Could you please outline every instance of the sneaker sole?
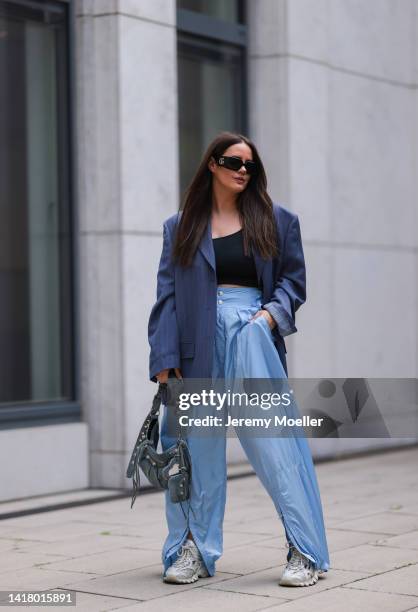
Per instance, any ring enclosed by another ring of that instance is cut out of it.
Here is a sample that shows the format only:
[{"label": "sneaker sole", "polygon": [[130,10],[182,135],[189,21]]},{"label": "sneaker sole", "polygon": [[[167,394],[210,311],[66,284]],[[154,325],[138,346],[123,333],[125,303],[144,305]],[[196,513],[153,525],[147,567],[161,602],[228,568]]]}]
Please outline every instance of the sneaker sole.
[{"label": "sneaker sole", "polygon": [[296,587],[311,586],[315,584],[318,580],[318,574],[315,574],[310,580],[303,582],[293,582],[289,579],[281,580],[278,582],[279,586],[292,586]]},{"label": "sneaker sole", "polygon": [[163,576],[163,581],[167,583],[176,584],[188,584],[196,582],[199,578],[205,578],[209,577],[209,573],[205,570],[206,571],[202,572],[195,574],[195,575],[188,579],[181,579],[177,578],[179,577],[167,575],[169,576]]},{"label": "sneaker sole", "polygon": [[196,582],[198,580],[199,576],[197,574],[192,577],[188,579],[179,579],[178,577],[174,576],[164,576],[163,579],[164,582],[174,584],[187,584]]}]

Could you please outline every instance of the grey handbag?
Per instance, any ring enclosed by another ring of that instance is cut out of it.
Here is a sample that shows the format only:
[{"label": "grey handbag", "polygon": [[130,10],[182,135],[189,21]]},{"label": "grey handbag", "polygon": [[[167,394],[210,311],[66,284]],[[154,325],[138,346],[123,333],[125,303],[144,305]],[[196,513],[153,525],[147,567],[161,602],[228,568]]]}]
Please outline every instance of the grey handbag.
[{"label": "grey handbag", "polygon": [[170,410],[176,410],[179,396],[183,387],[183,381],[170,373],[167,383],[159,383],[158,391],[154,397],[151,409],[140,430],[127,469],[126,476],[133,479],[133,491],[131,503],[132,508],[140,487],[140,470],[144,473],[152,485],[159,489],[168,489],[171,501],[175,503],[185,501],[189,498],[190,492],[191,468],[191,460],[189,450],[186,442],[181,436],[181,427],[176,444],[161,453],[157,452],[159,437],[159,410],[162,401]]}]

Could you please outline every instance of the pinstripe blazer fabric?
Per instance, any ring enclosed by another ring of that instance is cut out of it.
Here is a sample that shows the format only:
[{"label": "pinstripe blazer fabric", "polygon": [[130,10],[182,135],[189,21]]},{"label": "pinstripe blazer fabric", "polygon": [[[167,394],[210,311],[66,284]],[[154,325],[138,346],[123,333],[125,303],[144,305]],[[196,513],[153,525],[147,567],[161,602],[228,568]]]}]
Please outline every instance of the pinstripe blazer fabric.
[{"label": "pinstripe blazer fabric", "polygon": [[[184,378],[210,378],[212,372],[213,350],[216,323],[217,297],[216,265],[212,239],[211,222],[209,222],[190,267],[184,268],[172,262],[171,255],[176,226],[181,214],[177,212],[163,222],[163,244],[157,277],[156,301],[151,310],[148,325],[148,338],[150,346],[149,367],[149,379],[157,383],[156,375],[163,369],[179,367]],[[272,331],[274,343],[287,375],[285,336],[296,332],[295,313],[306,300],[306,271],[299,220],[297,215],[278,203],[273,203],[274,214],[281,242],[281,256],[264,260],[257,250],[253,251],[258,278],[263,294],[263,307],[271,313],[277,324]]]}]

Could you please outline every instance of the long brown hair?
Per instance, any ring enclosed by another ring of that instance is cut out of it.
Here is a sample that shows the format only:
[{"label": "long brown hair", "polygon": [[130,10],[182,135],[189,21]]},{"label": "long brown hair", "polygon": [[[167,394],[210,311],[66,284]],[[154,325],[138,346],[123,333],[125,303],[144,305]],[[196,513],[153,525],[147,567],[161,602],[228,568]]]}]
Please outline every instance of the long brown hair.
[{"label": "long brown hair", "polygon": [[252,150],[253,160],[257,165],[257,173],[251,177],[245,190],[237,195],[237,205],[243,230],[244,250],[245,254],[249,255],[249,247],[255,246],[264,259],[280,255],[279,237],[276,228],[272,201],[267,192],[267,179],[263,164],[254,143],[248,138],[240,134],[226,131],[219,134],[209,145],[194,177],[185,192],[180,209],[182,213],[177,229],[173,251],[173,259],[185,267],[191,264],[196,250],[204,234],[211,216],[212,202],[212,180],[213,176],[208,166],[211,157],[218,159],[229,146],[243,142],[247,144]]}]

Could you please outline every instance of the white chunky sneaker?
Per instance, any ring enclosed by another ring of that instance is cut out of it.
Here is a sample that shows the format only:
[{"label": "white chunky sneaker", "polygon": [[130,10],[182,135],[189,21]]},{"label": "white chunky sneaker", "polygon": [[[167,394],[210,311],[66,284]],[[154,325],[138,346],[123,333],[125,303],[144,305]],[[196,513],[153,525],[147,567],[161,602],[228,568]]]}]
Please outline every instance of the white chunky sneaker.
[{"label": "white chunky sneaker", "polygon": [[202,577],[208,577],[209,575],[199,551],[193,540],[187,539],[178,552],[179,557],[167,570],[163,578],[164,582],[183,584],[193,583]]},{"label": "white chunky sneaker", "polygon": [[290,545],[291,557],[287,564],[279,581],[279,586],[310,586],[315,584],[318,579],[318,570],[314,569],[314,564],[297,549],[292,545]]}]

